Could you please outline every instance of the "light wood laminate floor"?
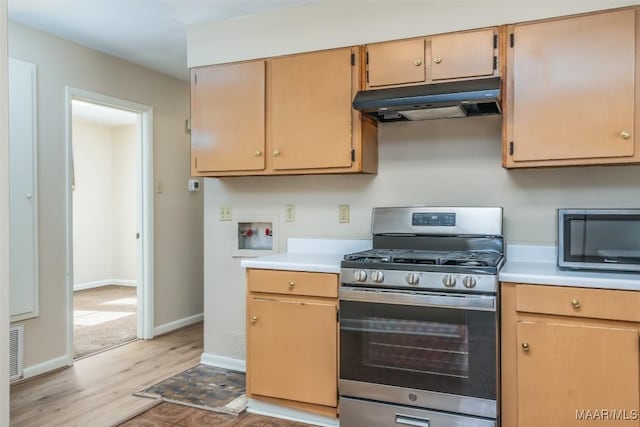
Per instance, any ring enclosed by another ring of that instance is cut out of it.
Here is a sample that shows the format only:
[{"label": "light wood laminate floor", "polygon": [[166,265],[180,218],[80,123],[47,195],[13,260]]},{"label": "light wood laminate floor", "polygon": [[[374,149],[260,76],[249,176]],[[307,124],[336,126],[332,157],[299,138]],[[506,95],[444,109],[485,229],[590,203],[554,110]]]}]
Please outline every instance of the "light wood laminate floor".
[{"label": "light wood laminate floor", "polygon": [[202,322],[151,340],[140,340],[75,362],[73,367],[11,386],[11,426],[87,426],[98,427],[115,425],[133,413],[140,412],[154,402],[149,399],[131,396],[133,392],[198,364],[203,350],[203,331]]}]

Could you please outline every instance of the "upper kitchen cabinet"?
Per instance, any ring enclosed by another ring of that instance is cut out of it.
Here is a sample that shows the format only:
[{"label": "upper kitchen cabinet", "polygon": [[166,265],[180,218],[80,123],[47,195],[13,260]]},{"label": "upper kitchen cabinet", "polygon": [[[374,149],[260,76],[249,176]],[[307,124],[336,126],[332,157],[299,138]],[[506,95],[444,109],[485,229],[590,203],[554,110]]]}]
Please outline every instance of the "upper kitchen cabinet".
[{"label": "upper kitchen cabinet", "polygon": [[636,24],[636,9],[621,10],[539,22],[512,25],[508,27],[509,45],[507,53],[506,98],[503,125],[503,163],[507,168],[542,166],[632,163],[640,161],[635,135],[638,123],[635,119],[635,105],[638,101],[638,64]]},{"label": "upper kitchen cabinet", "polygon": [[265,60],[196,68],[191,71],[191,141],[192,175],[207,175],[218,172],[265,171],[265,83],[266,73]]},{"label": "upper kitchen cabinet", "polygon": [[498,63],[498,28],[486,29],[462,32],[412,39],[370,44],[366,46],[366,84],[369,89],[378,87],[423,84],[442,81],[483,77],[499,76]]},{"label": "upper kitchen cabinet", "polygon": [[377,173],[377,125],[352,108],[352,99],[361,87],[361,62],[360,47],[327,50],[256,61],[194,69],[192,75],[192,174],[198,176],[224,176],[347,173]]},{"label": "upper kitchen cabinet", "polygon": [[352,129],[353,123],[351,103],[357,81],[354,82],[355,52],[350,49],[341,49],[273,59],[270,63],[269,93],[270,93],[268,110],[270,126],[269,138],[272,149],[272,169],[279,170],[342,168],[350,168],[352,163]]}]

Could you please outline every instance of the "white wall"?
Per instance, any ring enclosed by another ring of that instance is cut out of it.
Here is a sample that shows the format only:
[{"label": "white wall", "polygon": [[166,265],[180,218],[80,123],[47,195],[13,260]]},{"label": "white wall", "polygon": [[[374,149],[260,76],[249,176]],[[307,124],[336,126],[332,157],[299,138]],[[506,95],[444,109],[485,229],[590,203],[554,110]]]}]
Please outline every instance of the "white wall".
[{"label": "white wall", "polygon": [[112,144],[111,127],[73,120],[73,143],[75,178],[75,188],[73,192],[73,213],[74,285],[96,282],[111,278],[112,270],[112,208]]},{"label": "white wall", "polygon": [[[231,256],[236,234],[235,223],[217,221],[219,206],[232,206],[234,216],[280,215],[280,248],[285,250],[287,237],[332,237],[369,238],[371,207],[403,204],[504,206],[506,238],[508,242],[551,244],[555,243],[555,209],[562,207],[637,207],[640,199],[640,166],[542,168],[535,170],[506,170],[501,167],[501,116],[382,124],[379,129],[379,171],[378,175],[223,178],[205,180],[205,353],[240,359],[245,358],[245,278],[238,259]],[[216,24],[199,25],[191,29],[189,41],[189,65],[221,62],[253,56],[263,57],[286,52],[357,43],[383,35],[388,39],[484,26],[593,8],[606,8],[633,2],[593,1],[543,1],[535,2],[491,0],[487,1],[353,2],[324,3]],[[351,204],[351,224],[338,224],[338,204]],[[296,223],[284,222],[286,204],[296,205]],[[233,44],[210,43],[215,39],[235,40]]]},{"label": "white wall", "polygon": [[[0,0],[0,236],[3,236],[0,240],[0,326],[0,343],[8,343],[9,305],[9,241],[4,236],[9,236],[9,191],[8,158],[8,77],[7,73],[8,67],[7,40],[7,0]],[[9,426],[9,364],[8,345],[0,345],[0,427]]]},{"label": "white wall", "polygon": [[66,299],[65,208],[65,85],[153,107],[154,156],[153,161],[154,178],[164,183],[164,193],[154,194],[155,260],[155,288],[154,297],[155,327],[203,312],[202,297],[202,193],[188,193],[187,182],[190,175],[189,135],[185,131],[185,119],[189,117],[189,87],[187,83],[149,70],[33,29],[9,22],[9,49],[11,56],[36,64],[38,72],[39,189],[40,275],[40,317],[25,322],[25,367],[33,371],[50,369],[60,362],[66,362]]},{"label": "white wall", "polygon": [[73,195],[74,286],[83,286],[95,284],[132,283],[136,281],[137,271],[137,248],[136,231],[137,213],[136,184],[137,134],[135,125],[125,126],[106,126],[74,119],[73,126],[73,142],[76,186]]},{"label": "white wall", "polygon": [[137,145],[137,132],[135,125],[111,127],[112,155],[111,175],[112,181],[112,257],[111,273],[113,279],[131,282],[137,279],[137,243],[136,236],[137,228],[136,224],[137,202],[137,154],[136,149]]}]

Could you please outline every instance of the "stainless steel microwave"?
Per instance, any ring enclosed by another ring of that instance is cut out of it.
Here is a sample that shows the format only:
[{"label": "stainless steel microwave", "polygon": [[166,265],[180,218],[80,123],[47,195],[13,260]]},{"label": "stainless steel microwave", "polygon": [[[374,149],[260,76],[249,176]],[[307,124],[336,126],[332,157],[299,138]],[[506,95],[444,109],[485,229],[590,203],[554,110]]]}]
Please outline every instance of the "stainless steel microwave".
[{"label": "stainless steel microwave", "polygon": [[592,270],[629,271],[633,272],[640,271],[640,209],[558,209],[558,266],[562,268]]}]

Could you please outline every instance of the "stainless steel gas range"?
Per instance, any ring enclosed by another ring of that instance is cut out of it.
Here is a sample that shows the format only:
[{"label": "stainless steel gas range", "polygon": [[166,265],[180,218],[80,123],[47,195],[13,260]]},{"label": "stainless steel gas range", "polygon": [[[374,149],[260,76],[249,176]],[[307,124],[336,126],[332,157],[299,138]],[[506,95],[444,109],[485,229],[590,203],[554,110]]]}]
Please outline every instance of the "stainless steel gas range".
[{"label": "stainless steel gas range", "polygon": [[341,263],[340,310],[340,423],[342,427],[388,427],[393,425],[427,427],[494,427],[498,425],[498,357],[497,274],[503,263],[502,208],[486,207],[404,207],[400,208],[374,208],[372,218],[373,249],[346,255]]}]

